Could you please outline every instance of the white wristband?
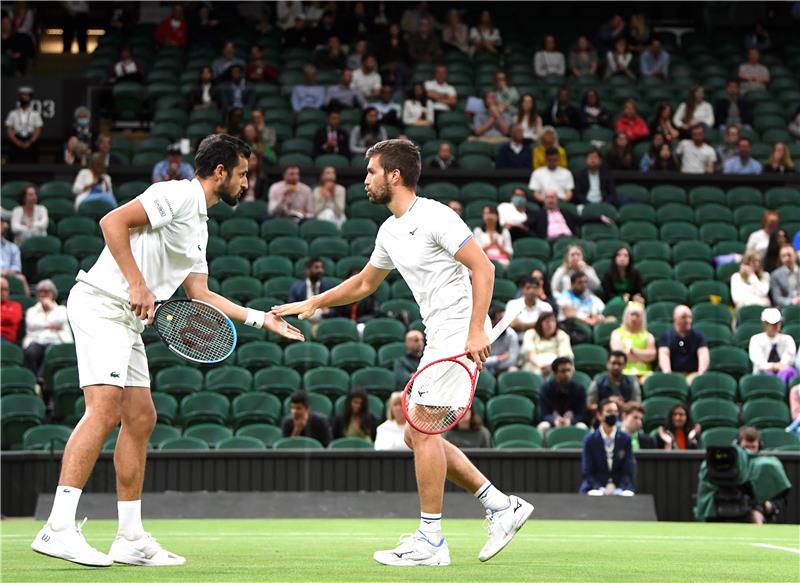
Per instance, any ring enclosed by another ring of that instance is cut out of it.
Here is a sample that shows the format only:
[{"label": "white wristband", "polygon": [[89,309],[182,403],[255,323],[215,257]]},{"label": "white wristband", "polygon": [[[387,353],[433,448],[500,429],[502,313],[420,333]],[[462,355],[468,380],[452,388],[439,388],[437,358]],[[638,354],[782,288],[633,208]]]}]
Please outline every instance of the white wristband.
[{"label": "white wristband", "polygon": [[266,314],[264,311],[255,310],[247,307],[247,314],[245,319],[244,324],[256,328],[263,328],[264,322],[265,322]]}]

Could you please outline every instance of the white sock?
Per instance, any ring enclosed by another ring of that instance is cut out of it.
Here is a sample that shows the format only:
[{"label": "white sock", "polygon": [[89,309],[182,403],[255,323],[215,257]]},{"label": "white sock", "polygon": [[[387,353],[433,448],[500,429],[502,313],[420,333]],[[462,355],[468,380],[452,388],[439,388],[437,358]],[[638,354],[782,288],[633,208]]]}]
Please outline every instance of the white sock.
[{"label": "white sock", "polygon": [[441,534],[441,521],[442,515],[441,513],[435,514],[421,512],[419,530],[432,544],[437,545],[440,543],[442,537]]},{"label": "white sock", "polygon": [[474,497],[482,504],[485,509],[492,511],[504,510],[510,505],[510,501],[509,497],[495,487],[488,480],[474,493]]},{"label": "white sock", "polygon": [[62,530],[68,528],[74,528],[76,523],[76,516],[77,508],[82,491],[81,489],[67,486],[58,485],[56,491],[53,506],[48,521],[50,527],[54,530]]},{"label": "white sock", "polygon": [[117,501],[119,519],[118,534],[130,540],[134,540],[140,538],[144,533],[141,516],[141,500],[133,501]]}]

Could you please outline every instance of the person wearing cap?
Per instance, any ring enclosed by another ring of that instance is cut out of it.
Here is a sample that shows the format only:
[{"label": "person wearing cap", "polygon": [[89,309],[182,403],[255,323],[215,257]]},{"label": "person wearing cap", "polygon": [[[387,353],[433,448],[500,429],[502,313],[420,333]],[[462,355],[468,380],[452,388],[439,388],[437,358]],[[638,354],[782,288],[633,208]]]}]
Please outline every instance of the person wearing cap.
[{"label": "person wearing cap", "polygon": [[36,163],[38,159],[38,143],[43,125],[42,115],[31,107],[33,92],[32,88],[28,86],[22,86],[18,88],[19,106],[9,112],[5,122],[7,136],[11,143],[8,151],[10,163]]},{"label": "person wearing cap", "polygon": [[796,345],[792,336],[780,333],[782,321],[781,312],[776,308],[768,308],[762,311],[761,320],[765,331],[752,336],[749,345],[749,356],[753,366],[753,374],[764,374],[776,376],[788,384],[794,376],[798,374],[793,365],[796,354]]},{"label": "person wearing cap", "polygon": [[67,343],[72,343],[73,339],[68,320],[66,307],[57,304],[58,290],[51,280],[43,279],[36,287],[37,303],[26,310],[25,317],[26,334],[22,343],[24,358],[24,365],[36,374],[38,379],[42,379],[44,375],[43,366],[45,353],[48,347],[52,345]]},{"label": "person wearing cap", "polygon": [[155,164],[152,171],[152,183],[174,180],[191,180],[194,176],[194,170],[191,165],[182,161],[180,145],[176,144],[172,144],[167,147],[167,155],[165,159]]}]

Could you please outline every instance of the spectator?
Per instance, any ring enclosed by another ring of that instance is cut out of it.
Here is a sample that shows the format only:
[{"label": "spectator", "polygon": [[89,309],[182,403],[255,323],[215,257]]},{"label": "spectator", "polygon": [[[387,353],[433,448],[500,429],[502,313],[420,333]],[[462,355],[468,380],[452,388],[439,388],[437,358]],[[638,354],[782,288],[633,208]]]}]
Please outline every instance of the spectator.
[{"label": "spectator", "polygon": [[291,96],[291,103],[294,112],[298,112],[304,109],[320,109],[326,101],[326,91],[324,87],[316,85],[316,66],[308,64],[304,67],[303,71],[305,79],[304,83],[293,88]]},{"label": "spectator", "polygon": [[798,373],[793,366],[795,360],[797,349],[795,342],[791,335],[781,333],[782,321],[781,311],[776,308],[768,308],[763,310],[761,316],[764,332],[754,335],[750,338],[748,351],[750,360],[753,365],[753,374],[764,374],[778,377],[788,386]]},{"label": "spectator", "polygon": [[769,306],[770,275],[762,270],[762,258],[755,251],[746,251],[741,263],[739,271],[731,276],[731,298],[736,308],[749,305],[756,305]]},{"label": "spectator", "polygon": [[115,166],[121,166],[125,164],[126,160],[122,158],[112,151],[112,139],[110,135],[105,133],[99,135],[96,142],[96,151],[102,154],[106,166],[114,165]]},{"label": "spectator", "polygon": [[498,54],[502,44],[502,40],[500,32],[493,24],[491,14],[489,10],[483,10],[480,15],[478,25],[470,29],[470,44],[474,53],[486,52],[494,55]]},{"label": "spectator", "polygon": [[659,426],[656,441],[656,445],[658,449],[670,450],[685,450],[698,449],[698,439],[701,429],[699,424],[692,425],[690,414],[687,406],[683,404],[676,404],[669,410],[664,425]]},{"label": "spectator", "polygon": [[639,271],[633,266],[629,249],[623,245],[615,251],[610,263],[608,270],[604,275],[601,283],[605,300],[609,304],[622,302],[627,304],[630,300],[644,305],[643,289],[644,285],[643,279]]},{"label": "spectator", "polygon": [[255,44],[250,47],[249,61],[246,70],[246,78],[249,82],[256,83],[266,82],[267,83],[278,83],[279,74],[277,69],[274,65],[263,60],[263,50],[260,45]]},{"label": "spectator", "polygon": [[578,109],[570,104],[570,90],[566,87],[562,87],[558,89],[556,97],[551,104],[546,112],[546,122],[555,127],[570,127],[576,129],[580,129],[580,117]]},{"label": "spectator", "polygon": [[377,427],[374,448],[379,451],[393,450],[400,451],[409,451],[409,447],[405,442],[405,436],[406,420],[403,412],[402,403],[402,392],[398,391],[392,393],[387,403],[386,410],[386,419],[382,424]]},{"label": "spectator", "polygon": [[657,105],[656,113],[649,127],[650,133],[653,137],[659,133],[664,139],[668,143],[678,139],[680,135],[680,133],[673,123],[673,112],[671,104],[667,102],[662,102]]},{"label": "spectator", "polygon": [[632,444],[632,448],[634,452],[642,449],[655,449],[655,440],[649,435],[642,430],[643,423],[643,419],[645,415],[645,408],[641,403],[632,401],[621,406],[621,429],[630,436]]},{"label": "spectator", "polygon": [[705,132],[702,124],[698,124],[691,127],[690,134],[692,139],[684,139],[680,141],[675,151],[680,158],[680,172],[690,174],[713,174],[717,156],[714,148],[705,142]]},{"label": "spectator", "polygon": [[617,428],[619,406],[615,401],[605,400],[600,403],[596,415],[599,425],[597,429],[586,437],[583,444],[581,463],[583,480],[578,493],[594,496],[633,496],[635,464],[633,450],[630,436]]},{"label": "spectator", "polygon": [[394,101],[394,97],[395,89],[390,85],[382,85],[380,92],[379,100],[370,102],[368,106],[377,110],[379,115],[380,122],[385,125],[400,126],[402,111],[400,104]]},{"label": "spectator", "polygon": [[119,59],[112,67],[112,74],[110,80],[111,84],[125,81],[139,82],[140,83],[144,81],[144,65],[138,60],[133,58],[131,47],[126,45],[121,48]]},{"label": "spectator", "polygon": [[377,111],[373,108],[366,108],[362,114],[361,123],[353,128],[350,133],[349,143],[351,154],[356,155],[363,156],[368,149],[380,141],[386,140],[388,136],[384,127],[380,124]]},{"label": "spectator", "polygon": [[358,107],[362,109],[366,107],[366,101],[360,92],[352,87],[353,72],[345,67],[342,71],[338,85],[328,87],[325,98],[324,105],[327,107],[336,107],[342,109],[346,109]]},{"label": "spectator", "polygon": [[555,129],[551,126],[543,126],[540,135],[540,142],[533,150],[533,169],[535,170],[546,165],[546,153],[548,149],[553,147],[558,149],[559,155],[559,161],[558,165],[563,168],[567,168],[567,159],[566,152],[563,147],[558,144],[558,135]]},{"label": "spectator", "polygon": [[[325,269],[323,261],[318,257],[311,257],[306,261],[305,268],[305,279],[296,281],[292,285],[289,290],[287,296],[288,303],[303,301],[325,292],[332,287],[330,283],[325,280]],[[314,323],[318,323],[322,318],[330,315],[330,308],[318,309],[308,320]]]},{"label": "spectator", "polygon": [[771,273],[777,269],[779,265],[779,257],[780,249],[785,245],[790,244],[790,239],[785,229],[779,228],[770,236],[767,250],[764,257],[763,266],[766,272]]},{"label": "spectator", "polygon": [[566,67],[564,54],[558,51],[555,38],[552,34],[545,35],[543,49],[536,52],[534,56],[534,71],[538,77],[555,76],[564,76],[566,71]]},{"label": "spectator", "polygon": [[47,208],[42,205],[38,204],[38,194],[35,185],[26,185],[21,191],[18,197],[18,205],[11,211],[11,230],[14,237],[14,243],[19,246],[28,238],[47,235],[49,220]]},{"label": "spectator", "polygon": [[369,402],[366,391],[360,388],[353,388],[348,391],[345,402],[343,411],[335,416],[332,427],[332,437],[336,439],[347,437],[363,439],[373,442],[376,437],[377,421],[375,417],[369,410]]},{"label": "spectator", "polygon": [[617,196],[614,180],[603,166],[602,154],[596,149],[592,149],[586,155],[586,168],[575,174],[575,188],[573,200],[574,204],[583,205],[589,203],[598,203],[603,202],[617,206]]},{"label": "spectator", "polygon": [[[511,322],[510,327],[519,333],[524,333],[536,327],[543,314],[553,312],[553,308],[546,300],[541,297],[543,293],[543,279],[535,276],[526,276],[520,283],[520,296],[509,301],[506,306],[506,311],[515,312],[522,303],[522,308],[516,318]],[[547,337],[548,341],[551,335]]]},{"label": "spectator", "polygon": [[211,67],[203,66],[199,73],[198,85],[191,90],[188,99],[190,106],[193,110],[210,108],[218,108],[220,99],[217,90],[213,84],[213,73]]},{"label": "spectator", "polygon": [[769,158],[763,168],[764,173],[788,174],[795,172],[795,167],[789,149],[785,143],[780,141],[773,144],[773,148]]},{"label": "spectator", "polygon": [[412,376],[418,370],[421,358],[423,354],[425,346],[425,342],[424,335],[418,330],[413,330],[406,331],[404,341],[406,352],[404,356],[395,360],[394,365],[395,385],[398,391],[402,391],[405,387]]},{"label": "spectator", "polygon": [[483,424],[481,417],[470,407],[456,425],[449,431],[445,435],[445,439],[459,448],[491,448],[491,435],[489,431]]},{"label": "spectator", "polygon": [[244,78],[244,68],[238,65],[234,65],[228,68],[228,80],[220,84],[219,88],[220,104],[223,112],[229,112],[233,109],[249,109],[253,106],[255,98],[255,93]]},{"label": "spectator", "polygon": [[739,127],[734,125],[726,126],[723,143],[717,148],[717,156],[719,164],[724,168],[725,164],[731,159],[738,156],[739,152],[739,141],[741,137]]},{"label": "spectator", "polygon": [[679,170],[679,164],[673,153],[669,143],[662,143],[657,150],[657,157],[651,165],[648,170],[653,171],[660,171],[675,172]]},{"label": "spectator", "polygon": [[[362,38],[373,32],[373,25],[377,23],[378,17],[373,18],[367,14],[365,2],[361,1],[357,1],[352,4],[352,10],[345,14],[349,26],[346,30],[348,38]],[[384,13],[383,24],[387,23]]]},{"label": "spectator", "polygon": [[533,171],[531,175],[528,187],[537,202],[543,202],[545,191],[555,191],[560,201],[568,202],[572,200],[574,185],[574,180],[571,172],[567,169],[559,166],[560,158],[560,151],[555,147],[551,147],[546,150],[546,165]]},{"label": "spectator", "polygon": [[350,157],[349,142],[349,136],[345,130],[341,129],[340,124],[340,113],[338,109],[334,107],[328,110],[326,125],[319,129],[316,133],[314,139],[314,155],[317,156],[324,154],[339,154]]},{"label": "spectator", "polygon": [[[264,159],[260,153],[254,149],[251,149],[251,154],[248,163],[248,173],[247,178],[248,185],[242,197],[242,201],[248,201],[261,200],[266,201],[268,197],[268,181],[265,171],[262,175],[262,169],[265,165]],[[245,126],[246,134],[251,128],[255,128],[253,124],[248,124]]]},{"label": "spectator", "polygon": [[507,266],[513,254],[512,240],[509,232],[507,228],[501,228],[499,224],[499,216],[497,206],[493,205],[488,205],[483,208],[482,217],[482,225],[475,227],[473,232],[475,240],[489,259],[502,265]]},{"label": "spectator", "polygon": [[314,204],[312,191],[308,186],[300,181],[300,171],[298,165],[289,165],[284,168],[283,175],[283,180],[272,184],[269,190],[269,196],[268,213],[273,217],[279,217],[290,218],[297,221],[314,217]]},{"label": "spectator", "polygon": [[535,214],[535,232],[538,237],[551,241],[561,237],[570,237],[578,232],[580,224],[578,218],[568,211],[559,209],[557,195],[555,191],[545,191],[543,204],[541,209]]},{"label": "spectator", "polygon": [[285,31],[283,36],[284,43],[284,47],[289,48],[311,48],[313,41],[313,33],[306,25],[306,19],[304,14],[299,13],[294,16],[294,25]]},{"label": "spectator", "polygon": [[405,86],[405,80],[409,72],[408,65],[408,48],[401,33],[400,26],[396,23],[390,23],[388,29],[387,34],[382,36],[382,43],[378,48],[378,61],[382,64],[381,71],[383,76],[384,85],[388,83],[388,78],[393,77],[397,79],[393,84],[399,88]]},{"label": "spectator", "polygon": [[726,82],[725,96],[716,102],[714,109],[714,117],[717,127],[724,129],[731,126],[751,127],[753,119],[752,108],[748,102],[740,98],[740,88],[738,79],[731,79]]},{"label": "spectator", "polygon": [[673,328],[664,332],[658,339],[658,362],[660,370],[665,373],[676,373],[686,375],[687,383],[691,383],[695,376],[704,374],[708,368],[710,359],[707,341],[703,333],[692,328],[693,318],[691,309],[684,305],[677,305],[673,311]]},{"label": "spectator", "polygon": [[624,75],[636,81],[636,74],[632,71],[631,66],[633,56],[628,48],[628,44],[625,38],[618,38],[614,43],[614,48],[606,53],[606,70],[605,79],[617,75]]},{"label": "spectator", "polygon": [[608,158],[608,167],[612,170],[633,170],[637,169],[637,161],[630,141],[627,134],[623,131],[616,131],[613,141],[609,149]]},{"label": "spectator", "polygon": [[529,218],[527,210],[527,195],[524,188],[518,187],[512,191],[510,202],[502,203],[498,205],[498,210],[501,228],[508,229],[511,234],[513,240],[520,237],[528,236],[530,233],[530,228],[528,224]]},{"label": "spectator", "polygon": [[[347,318],[358,324],[362,324],[379,315],[378,306],[378,302],[374,295],[370,295],[353,304],[339,306],[332,309],[331,316],[337,317]],[[347,280],[360,272],[361,268],[352,268],[346,275]]]},{"label": "spectator", "polygon": [[21,164],[33,164],[38,162],[39,152],[39,141],[43,125],[43,121],[40,113],[32,108],[31,103],[33,96],[33,89],[28,86],[20,86],[18,89],[19,103],[18,107],[10,111],[6,119],[6,134],[10,142],[8,149],[9,162]]},{"label": "spectator", "polygon": [[745,36],[745,45],[746,49],[755,48],[761,51],[768,51],[772,46],[771,39],[769,34],[762,22],[756,22],[751,32],[747,33]]},{"label": "spectator", "polygon": [[586,429],[584,421],[586,409],[586,389],[573,380],[573,364],[571,359],[566,357],[559,357],[553,360],[551,368],[553,373],[552,377],[543,384],[539,393],[539,410],[542,421],[538,425],[539,432],[544,436],[551,427],[575,426]]},{"label": "spectator", "polygon": [[467,26],[461,22],[460,12],[456,9],[449,9],[447,15],[447,22],[442,29],[442,41],[446,49],[454,49],[468,55],[472,53],[469,41],[469,31]]},{"label": "spectator", "polygon": [[78,209],[82,202],[92,200],[104,200],[114,207],[118,206],[113,195],[113,187],[110,176],[106,173],[105,158],[101,153],[93,153],[90,159],[89,167],[80,170],[76,176],[72,189],[75,196],[75,208]]},{"label": "spectator", "polygon": [[496,168],[518,168],[531,169],[532,163],[532,151],[528,143],[524,142],[524,130],[521,125],[516,124],[512,126],[510,133],[510,141],[499,146],[496,156],[495,163]]},{"label": "spectator", "polygon": [[430,11],[428,2],[424,0],[419,2],[416,8],[412,9],[408,9],[403,12],[401,20],[401,26],[404,33],[411,34],[417,32],[423,25],[423,20],[427,20],[429,25],[434,29],[436,23],[433,15]]},{"label": "spectator", "polygon": [[463,208],[461,204],[458,200],[453,199],[453,200],[448,201],[447,206],[453,210],[459,217],[463,217]]},{"label": "spectator", "polygon": [[304,15],[301,1],[289,0],[286,1],[279,1],[277,4],[277,9],[276,13],[277,17],[277,23],[280,29],[286,31],[294,25],[297,15]]},{"label": "spectator", "polygon": [[315,210],[314,213],[317,219],[331,222],[335,224],[340,228],[347,218],[345,214],[346,198],[346,191],[343,185],[337,183],[337,174],[335,166],[326,166],[322,171],[320,175],[319,183],[314,189],[313,193]]},{"label": "spectator", "polygon": [[498,105],[496,93],[492,91],[485,93],[484,100],[485,110],[476,112],[473,118],[472,125],[472,130],[474,135],[471,139],[493,144],[503,143],[507,141],[513,119],[510,113],[501,111]]},{"label": "spectator", "polygon": [[614,128],[616,132],[624,132],[631,143],[636,143],[647,138],[650,133],[648,126],[642,117],[638,115],[636,108],[636,104],[633,99],[629,99],[624,102],[621,114],[616,123]]},{"label": "spectator", "polygon": [[228,134],[239,139],[243,139],[244,109],[235,107],[228,112],[226,123],[226,130]]},{"label": "spectator", "polygon": [[88,160],[88,156],[91,152],[90,147],[85,143],[81,141],[74,135],[69,137],[65,146],[64,151],[63,160],[66,165],[80,166],[82,167],[86,165]]},{"label": "spectator", "polygon": [[713,108],[705,99],[705,92],[703,86],[697,85],[692,88],[689,93],[685,102],[680,103],[673,118],[676,128],[680,131],[682,136],[690,135],[694,125],[701,125],[704,129],[709,129],[713,127],[715,121]]},{"label": "spectator", "polygon": [[180,146],[177,144],[172,144],[167,147],[166,158],[154,165],[151,175],[151,179],[153,183],[172,180],[191,180],[194,176],[194,170],[191,165],[182,161]]},{"label": "spectator", "polygon": [[628,357],[624,351],[612,350],[607,357],[606,368],[607,372],[596,375],[589,387],[587,394],[587,401],[590,412],[596,412],[598,403],[608,400],[615,402],[621,407],[629,401],[640,402],[642,394],[640,385],[636,377],[624,371],[628,363]]},{"label": "spectator", "polygon": [[595,77],[597,73],[598,61],[597,52],[592,46],[589,40],[584,34],[578,37],[576,45],[569,54],[569,67],[571,72],[574,77]]},{"label": "spectator", "polygon": [[381,92],[381,77],[377,70],[377,61],[373,55],[367,54],[364,58],[361,67],[353,72],[352,77],[351,88],[359,92],[365,100],[377,98]]},{"label": "spectator", "polygon": [[765,91],[771,79],[769,69],[764,65],[760,63],[760,51],[756,48],[749,48],[747,54],[747,62],[741,64],[738,69],[738,77],[741,82],[741,90],[744,94],[755,91]]},{"label": "spectator", "polygon": [[[558,358],[573,359],[570,337],[566,332],[558,327],[555,313],[550,309],[540,311],[538,317],[533,326],[526,330],[523,337],[522,352],[523,369],[547,378],[551,375],[553,362]],[[550,307],[547,303],[537,298],[537,303]]]},{"label": "spectator", "polygon": [[514,86],[509,86],[507,76],[504,71],[496,71],[493,89],[495,93],[498,107],[501,112],[508,113],[513,115],[517,112],[520,96],[518,91]]},{"label": "spectator", "polygon": [[763,213],[761,220],[761,229],[755,231],[748,237],[746,245],[746,251],[753,251],[761,258],[765,257],[770,238],[780,227],[780,217],[776,211],[768,210]]},{"label": "spectator", "polygon": [[435,112],[442,111],[449,111],[457,104],[457,93],[454,87],[447,82],[448,71],[446,66],[442,65],[436,65],[434,79],[425,82],[424,87],[428,99],[433,100],[433,107]]},{"label": "spectator", "polygon": [[[520,339],[515,330],[509,326],[492,345],[490,354],[484,365],[493,375],[498,376],[506,372],[510,372],[518,370],[519,352],[520,354]],[[490,308],[489,315],[493,326],[497,325],[505,315],[505,309],[501,306],[494,305]]]},{"label": "spectator", "polygon": [[15,277],[22,282],[24,289],[24,295],[30,295],[26,278],[22,272],[21,256],[19,247],[9,239],[11,230],[10,222],[4,218],[0,220],[0,226],[2,233],[0,236],[0,275],[11,277]]},{"label": "spectator", "polygon": [[[5,277],[0,277],[0,338],[0,342],[5,341],[12,343],[16,343],[22,318],[22,306],[19,302],[10,299],[10,287],[8,281]],[[3,237],[3,250],[5,251],[5,240]]]},{"label": "spectator", "polygon": [[44,356],[48,346],[74,342],[68,320],[66,307],[56,303],[58,291],[50,279],[44,279],[36,285],[37,303],[26,310],[25,317],[26,334],[22,343],[24,354],[24,366],[32,371],[37,377],[39,384],[43,385],[44,371]]},{"label": "spectator", "polygon": [[523,129],[523,138],[528,143],[539,140],[542,132],[542,117],[538,114],[536,103],[534,97],[529,94],[524,94],[520,101],[519,109],[514,119],[514,123],[520,125]]},{"label": "spectator", "polygon": [[30,61],[36,54],[35,43],[30,35],[14,30],[11,19],[4,10],[2,14],[2,32],[1,36],[4,56],[5,54],[10,61],[10,68],[15,76],[24,76],[27,72]]},{"label": "spectator", "polygon": [[317,440],[325,447],[331,442],[331,427],[327,418],[318,413],[311,411],[308,396],[303,390],[297,390],[290,397],[290,415],[285,416],[281,425],[283,437],[294,437],[299,436],[310,437]]},{"label": "spectator", "polygon": [[669,53],[663,49],[661,41],[657,38],[653,38],[647,50],[642,52],[640,59],[640,71],[643,77],[658,77],[664,80],[668,78],[670,59]]},{"label": "spectator", "polygon": [[580,127],[584,128],[603,127],[608,128],[611,124],[611,116],[607,109],[601,105],[597,91],[593,89],[590,89],[584,94],[579,112]]},{"label": "spectator", "polygon": [[188,24],[188,35],[192,42],[192,46],[198,46],[210,48],[216,48],[219,44],[219,21],[211,16],[211,9],[208,5],[202,4],[198,7],[195,16],[190,18]]},{"label": "spectator", "polygon": [[651,29],[646,16],[641,13],[631,15],[628,36],[631,50],[637,54],[642,53],[652,40]]},{"label": "spectator", "polygon": [[617,39],[624,38],[627,34],[627,25],[624,20],[619,14],[615,14],[605,23],[601,26],[598,32],[598,38],[603,48],[607,50],[611,49]]},{"label": "spectator", "polygon": [[419,63],[431,63],[439,59],[442,55],[442,51],[438,39],[434,33],[433,25],[430,18],[425,17],[420,20],[418,31],[413,33],[409,36],[408,43],[409,55],[412,62]]},{"label": "spectator", "polygon": [[347,61],[345,49],[342,47],[340,39],[338,35],[332,35],[327,40],[324,46],[318,48],[314,57],[314,64],[321,69],[326,70],[335,70],[339,71],[347,68]]},{"label": "spectator", "polygon": [[649,149],[642,156],[639,161],[639,170],[642,172],[647,172],[652,168],[654,169],[659,157],[659,152],[662,146],[666,144],[666,141],[663,134],[659,133],[653,133]]},{"label": "spectator", "polygon": [[770,283],[771,287],[770,292],[773,303],[777,308],[782,308],[789,305],[800,305],[800,265],[798,265],[798,255],[790,243],[785,243],[779,250],[780,267],[773,271],[770,276]]},{"label": "spectator", "polygon": [[726,174],[751,175],[759,175],[763,172],[761,163],[751,157],[752,149],[752,143],[747,137],[741,137],[738,143],[738,155],[727,160],[724,164],[723,173]]},{"label": "spectator", "polygon": [[627,362],[623,372],[627,375],[632,375],[643,378],[652,373],[657,354],[655,337],[647,330],[647,321],[643,305],[637,302],[629,302],[624,310],[621,326],[612,332],[609,345],[612,351],[619,351],[625,353],[627,357]]},{"label": "spectator", "polygon": [[553,296],[550,287],[549,282],[545,274],[544,270],[538,267],[534,267],[530,272],[530,276],[539,279],[542,283],[537,297],[541,300],[548,303],[555,313],[558,311],[558,305],[556,300]]},{"label": "spectator", "polygon": [[449,142],[441,142],[438,146],[436,156],[430,161],[429,166],[434,169],[445,170],[458,167],[457,161],[452,153],[452,148]]},{"label": "spectator", "polygon": [[172,8],[170,16],[161,21],[155,32],[155,41],[160,46],[177,46],[183,48],[187,47],[188,39],[188,25],[184,17],[184,10],[182,4],[175,4]]},{"label": "spectator", "polygon": [[265,155],[268,147],[273,153],[277,142],[277,135],[274,129],[268,126],[266,123],[263,110],[257,107],[252,109],[251,114],[251,121],[258,135],[257,143],[265,147]]},{"label": "spectator", "polygon": [[435,105],[434,101],[428,98],[425,85],[417,83],[413,85],[403,106],[403,113],[402,118],[404,125],[427,126],[433,125],[435,113]]},{"label": "spectator", "polygon": [[794,116],[787,126],[789,132],[796,140],[800,140],[800,106],[798,106],[794,113]]},{"label": "spectator", "polygon": [[604,322],[606,319],[603,314],[605,304],[594,294],[589,289],[588,278],[583,272],[577,271],[571,275],[571,289],[563,291],[558,297],[558,303],[560,311],[559,320],[576,319],[590,326]]},{"label": "spectator", "polygon": [[580,245],[575,244],[567,246],[562,263],[555,271],[551,279],[551,288],[554,294],[558,296],[571,287],[571,278],[574,273],[581,272],[587,277],[589,287],[594,290],[601,288],[601,283],[594,269],[585,261],[583,249]]}]

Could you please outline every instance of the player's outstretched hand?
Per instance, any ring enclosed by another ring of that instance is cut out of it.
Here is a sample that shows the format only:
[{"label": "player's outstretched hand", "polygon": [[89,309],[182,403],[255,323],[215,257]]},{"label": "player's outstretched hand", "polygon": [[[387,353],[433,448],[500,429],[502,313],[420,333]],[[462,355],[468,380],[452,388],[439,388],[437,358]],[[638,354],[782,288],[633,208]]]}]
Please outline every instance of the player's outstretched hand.
[{"label": "player's outstretched hand", "polygon": [[281,317],[271,312],[267,312],[265,317],[264,328],[286,338],[293,340],[304,341],[305,339],[301,331],[287,322]]},{"label": "player's outstretched hand", "polygon": [[294,315],[297,315],[300,320],[305,320],[312,317],[318,308],[312,297],[311,298],[304,301],[296,302],[272,307],[271,313],[277,316],[282,317]]},{"label": "player's outstretched hand", "polygon": [[465,351],[470,359],[476,363],[478,370],[482,370],[484,361],[488,358],[491,350],[491,344],[485,331],[481,330],[478,332],[470,332],[465,347]]},{"label": "player's outstretched hand", "polygon": [[156,299],[154,295],[144,283],[143,285],[131,287],[129,293],[129,305],[134,314],[141,320],[147,320],[147,325],[152,325],[154,316]]}]

